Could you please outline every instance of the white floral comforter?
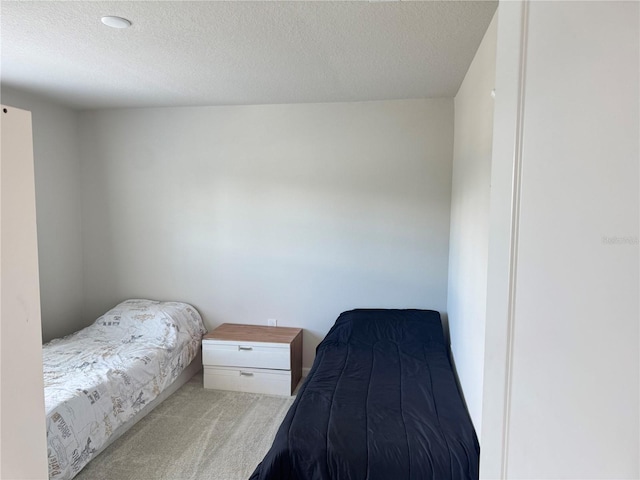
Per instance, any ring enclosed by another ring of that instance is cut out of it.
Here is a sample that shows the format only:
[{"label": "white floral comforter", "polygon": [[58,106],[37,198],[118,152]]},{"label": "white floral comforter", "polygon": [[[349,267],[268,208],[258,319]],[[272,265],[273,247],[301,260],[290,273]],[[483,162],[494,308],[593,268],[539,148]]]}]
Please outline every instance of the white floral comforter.
[{"label": "white floral comforter", "polygon": [[49,473],[49,478],[57,480],[70,479],[76,475],[108,439],[113,431],[131,418],[166,387],[170,385],[197,354],[205,330],[200,316],[194,307],[184,303],[141,300],[129,300],[120,304],[102,316],[92,325],[69,336],[51,341],[43,346],[43,356]]}]

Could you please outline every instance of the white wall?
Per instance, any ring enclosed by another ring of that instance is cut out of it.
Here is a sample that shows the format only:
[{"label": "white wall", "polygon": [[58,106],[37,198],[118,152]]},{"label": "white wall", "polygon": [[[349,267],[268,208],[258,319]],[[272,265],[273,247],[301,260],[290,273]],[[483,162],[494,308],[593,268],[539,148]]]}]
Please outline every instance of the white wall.
[{"label": "white wall", "polygon": [[47,478],[46,443],[42,363],[37,241],[36,233],[33,148],[30,112],[9,107],[0,112],[1,135],[0,202],[1,221],[0,236],[1,289],[0,302],[1,319],[0,324],[0,384],[2,388],[0,398],[0,478],[14,480]]},{"label": "white wall", "polygon": [[469,412],[479,434],[481,428],[484,353],[489,225],[489,209],[493,120],[493,99],[490,94],[494,87],[497,32],[497,14],[489,26],[455,98],[455,116],[449,259],[448,296],[447,306],[453,356]]},{"label": "white wall", "polygon": [[[498,89],[497,95],[513,94],[516,106],[512,122],[521,127],[510,144],[512,166],[515,152],[516,182],[512,235],[511,306],[506,315],[507,339],[502,357],[487,353],[485,375],[494,370],[506,371],[506,384],[490,392],[494,383],[485,381],[483,429],[483,455],[498,451],[503,460],[500,470],[488,470],[493,457],[485,456],[484,477],[553,479],[566,478],[639,478],[639,454],[639,260],[639,158],[640,50],[639,5],[634,2],[531,2],[523,24],[515,6],[499,9],[500,21],[523,26],[527,47],[511,58],[513,71],[524,65],[520,93]],[[515,43],[498,27],[498,86],[509,69],[500,68],[502,42]],[[507,399],[501,422],[492,410],[500,396]],[[487,317],[487,333],[496,331],[488,322],[503,323],[503,317]],[[490,288],[488,304],[503,294]],[[496,103],[496,118],[502,118],[504,103]],[[492,430],[505,433],[498,439],[484,434]],[[501,344],[488,335],[487,343]],[[506,154],[507,144],[498,150]],[[495,442],[504,444],[495,450]]]},{"label": "white wall", "polygon": [[87,314],[93,318],[127,297],[185,300],[200,309],[209,328],[223,322],[266,324],[267,318],[276,318],[280,324],[305,328],[304,365],[310,367],[316,345],[342,311],[358,307],[410,307],[446,310],[449,221],[453,135],[453,100],[447,99],[328,104],[142,109],[84,112],[80,115],[83,180],[84,273]]},{"label": "white wall", "polygon": [[83,295],[80,178],[80,164],[78,149],[77,112],[33,95],[2,86],[2,103],[31,111],[33,120],[33,136],[35,165],[36,210],[38,230],[38,243],[43,337],[45,341],[68,334],[84,326],[82,315]]}]

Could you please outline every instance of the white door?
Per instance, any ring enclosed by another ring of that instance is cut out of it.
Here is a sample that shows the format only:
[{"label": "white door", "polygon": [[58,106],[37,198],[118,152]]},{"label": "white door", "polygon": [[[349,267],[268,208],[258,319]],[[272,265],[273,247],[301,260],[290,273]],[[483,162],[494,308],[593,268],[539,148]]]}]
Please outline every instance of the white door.
[{"label": "white door", "polygon": [[41,324],[35,206],[35,195],[31,113],[20,109],[2,106],[1,116],[0,220],[0,261],[1,265],[0,290],[0,479],[48,479],[43,385]]}]

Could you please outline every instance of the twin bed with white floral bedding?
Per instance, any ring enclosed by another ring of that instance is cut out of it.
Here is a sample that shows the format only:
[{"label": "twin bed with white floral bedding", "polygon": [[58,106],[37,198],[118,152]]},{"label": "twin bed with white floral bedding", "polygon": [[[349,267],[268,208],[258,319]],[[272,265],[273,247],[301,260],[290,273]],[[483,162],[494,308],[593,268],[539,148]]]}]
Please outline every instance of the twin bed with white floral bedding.
[{"label": "twin bed with white floral bedding", "polygon": [[142,300],[127,300],[103,315],[90,326],[64,338],[54,340],[43,346],[43,356],[49,473],[50,480],[66,480],[72,478],[96,455],[170,392],[174,391],[200,368],[199,356],[202,336],[205,332],[201,317],[195,308],[185,303]]}]

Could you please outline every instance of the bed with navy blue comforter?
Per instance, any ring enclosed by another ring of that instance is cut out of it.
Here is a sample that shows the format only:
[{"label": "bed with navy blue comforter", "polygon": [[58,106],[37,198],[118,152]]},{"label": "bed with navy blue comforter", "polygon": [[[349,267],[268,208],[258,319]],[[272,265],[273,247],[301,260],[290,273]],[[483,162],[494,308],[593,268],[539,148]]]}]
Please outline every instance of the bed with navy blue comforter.
[{"label": "bed with navy blue comforter", "polygon": [[386,310],[360,309],[342,313],[323,341],[319,344],[314,364],[295,401],[279,429],[271,448],[253,474],[250,480],[300,480],[325,479],[348,480],[414,480],[477,479],[479,474],[479,446],[475,432],[457,386],[444,338],[439,312],[425,310]]}]

